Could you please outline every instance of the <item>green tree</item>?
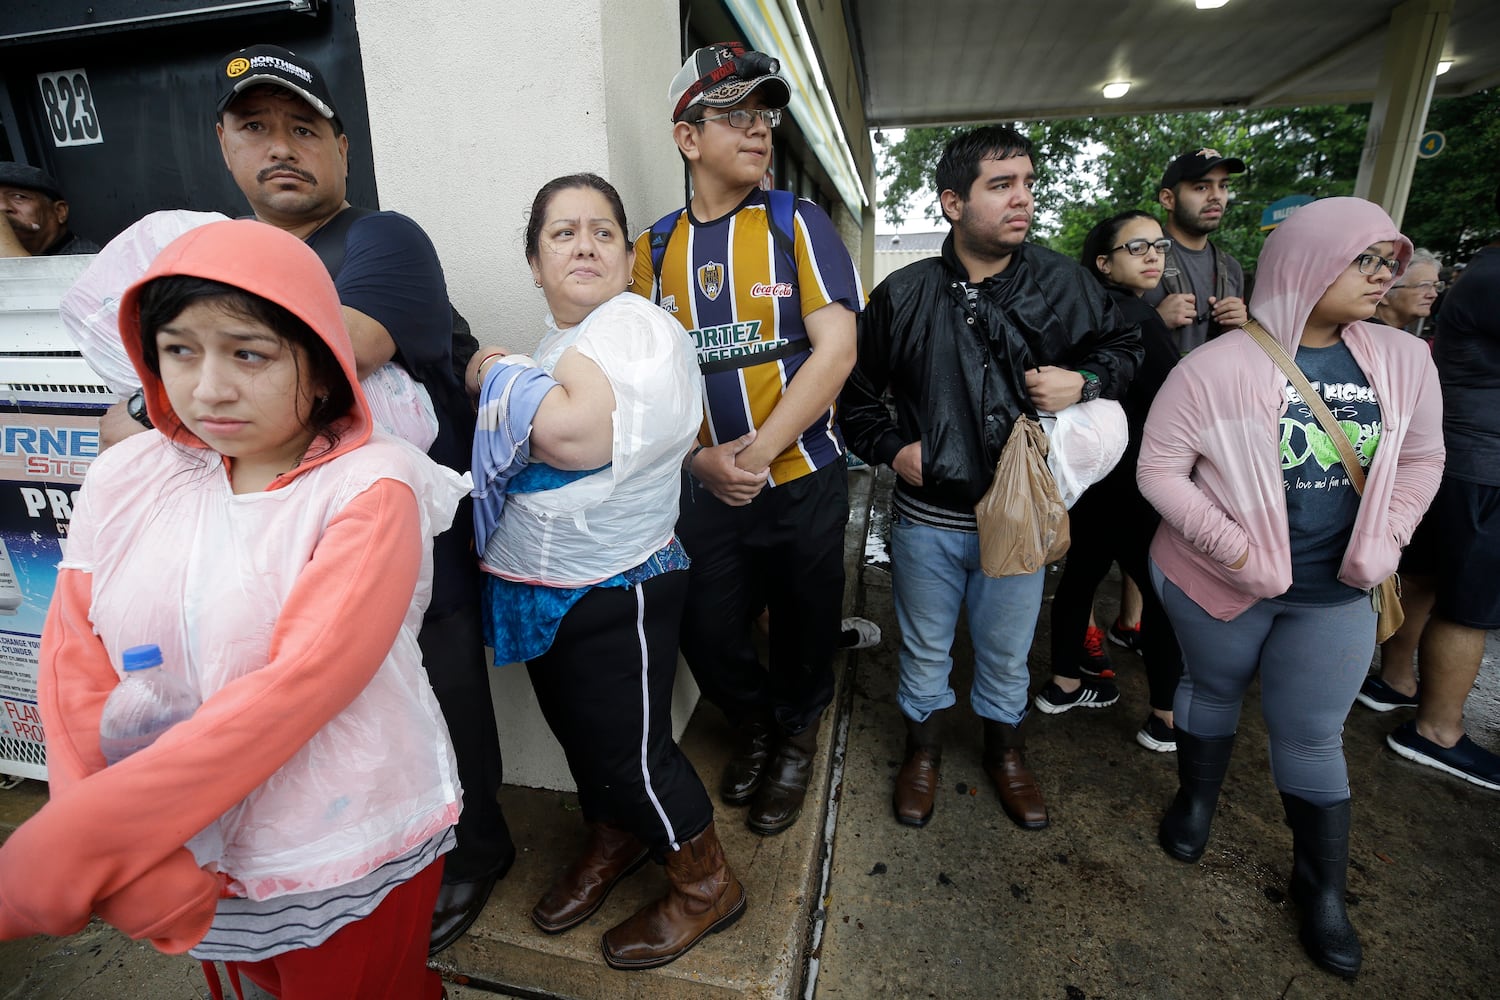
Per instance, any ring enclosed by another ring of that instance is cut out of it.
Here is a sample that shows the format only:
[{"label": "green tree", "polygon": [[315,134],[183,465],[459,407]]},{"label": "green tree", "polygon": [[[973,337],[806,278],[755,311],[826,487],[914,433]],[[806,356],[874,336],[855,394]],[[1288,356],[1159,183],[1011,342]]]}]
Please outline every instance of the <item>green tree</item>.
[{"label": "green tree", "polygon": [[1403,220],[1403,231],[1418,245],[1437,253],[1447,265],[1466,261],[1500,231],[1500,218],[1496,211],[1497,179],[1494,164],[1496,150],[1500,148],[1500,88],[1433,102],[1426,128],[1443,132],[1447,141],[1440,155],[1417,162]]},{"label": "green tree", "polygon": [[[1352,193],[1368,119],[1368,105],[1284,109],[1261,109],[1077,119],[1011,124],[1033,140],[1038,171],[1038,240],[1065,254],[1076,255],[1089,228],[1107,215],[1135,207],[1160,212],[1155,191],[1166,165],[1176,156],[1205,146],[1246,161],[1249,171],[1236,178],[1236,199],[1215,239],[1244,263],[1254,262],[1265,237],[1259,228],[1262,210],[1270,203],[1293,193],[1321,197]],[[889,149],[880,175],[887,185],[880,204],[890,222],[899,222],[916,208],[935,221],[942,219],[934,195],[927,186],[944,145],[959,128],[911,129]]]}]

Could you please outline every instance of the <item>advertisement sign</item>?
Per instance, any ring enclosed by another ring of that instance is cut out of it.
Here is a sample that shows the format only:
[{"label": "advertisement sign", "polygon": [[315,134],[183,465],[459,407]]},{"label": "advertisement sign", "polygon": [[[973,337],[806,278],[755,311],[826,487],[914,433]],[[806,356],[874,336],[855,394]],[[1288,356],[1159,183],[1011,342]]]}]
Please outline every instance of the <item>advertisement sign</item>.
[{"label": "advertisement sign", "polygon": [[0,771],[30,777],[45,778],[44,734],[36,706],[36,670],[39,639],[54,585],[76,493],[99,446],[99,409],[91,407],[16,410],[6,407],[0,417],[0,517],[0,645]]},{"label": "advertisement sign", "polygon": [[4,381],[0,383],[0,774],[46,779],[45,731],[37,707],[37,661],[41,633],[55,584],[77,493],[99,448],[99,416],[114,397],[81,358],[57,316],[57,300],[91,258],[28,258],[0,261],[0,352],[5,355]]}]

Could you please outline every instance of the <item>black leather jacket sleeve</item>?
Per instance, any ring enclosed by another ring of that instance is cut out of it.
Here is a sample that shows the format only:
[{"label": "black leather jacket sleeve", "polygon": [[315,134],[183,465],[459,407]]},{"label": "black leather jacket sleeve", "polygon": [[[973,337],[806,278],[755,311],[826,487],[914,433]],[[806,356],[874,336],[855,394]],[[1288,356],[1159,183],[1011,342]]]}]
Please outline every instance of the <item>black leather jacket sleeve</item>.
[{"label": "black leather jacket sleeve", "polygon": [[858,346],[856,363],[842,391],[839,402],[839,420],[848,448],[869,463],[890,465],[901,448],[915,439],[902,433],[884,396],[891,382],[891,310],[887,285],[883,283],[873,291],[865,308],[858,317]]}]

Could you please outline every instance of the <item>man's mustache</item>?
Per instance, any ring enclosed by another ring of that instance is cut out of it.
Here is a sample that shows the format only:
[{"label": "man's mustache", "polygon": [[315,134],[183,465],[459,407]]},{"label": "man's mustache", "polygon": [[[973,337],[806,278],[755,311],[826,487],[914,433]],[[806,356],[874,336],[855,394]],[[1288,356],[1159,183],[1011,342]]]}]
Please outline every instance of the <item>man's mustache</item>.
[{"label": "man's mustache", "polygon": [[318,184],[316,177],[309,172],[291,165],[283,164],[266,167],[259,172],[256,179],[258,183],[264,183],[274,175],[281,174],[292,174],[310,184]]}]

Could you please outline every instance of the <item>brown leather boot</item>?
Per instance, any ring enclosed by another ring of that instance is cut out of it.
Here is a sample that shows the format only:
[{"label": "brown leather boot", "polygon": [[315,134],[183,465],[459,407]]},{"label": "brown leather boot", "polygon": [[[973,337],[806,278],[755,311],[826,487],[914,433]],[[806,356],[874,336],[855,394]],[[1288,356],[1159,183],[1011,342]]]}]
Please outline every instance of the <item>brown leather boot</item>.
[{"label": "brown leather boot", "polygon": [[605,823],[591,823],[589,827],[589,838],[583,854],[557,878],[531,912],[532,921],[547,934],[558,934],[588,919],[600,906],[616,884],[641,866],[648,859],[649,851],[632,833]]},{"label": "brown leather boot", "polygon": [[984,767],[996,787],[1002,807],[1015,823],[1024,829],[1037,830],[1047,827],[1049,822],[1041,791],[1034,775],[1026,763],[1024,754],[1025,738],[1019,726],[984,719]]},{"label": "brown leather boot", "polygon": [[793,825],[801,813],[817,747],[817,736],[820,720],[816,720],[800,733],[783,735],[766,771],[762,784],[753,801],[746,822],[751,830],[764,836],[779,834]]},{"label": "brown leather boot", "polygon": [[735,749],[725,769],[720,788],[721,799],[728,805],[738,806],[749,802],[761,785],[775,740],[775,728],[771,720],[761,715],[747,720],[737,727]]},{"label": "brown leather boot", "polygon": [[736,921],[746,908],[746,891],[728,866],[712,821],[705,830],[666,857],[666,873],[671,885],[666,895],[602,935],[602,951],[607,964],[616,969],[635,970],[664,966],[682,956],[707,934],[719,932]]},{"label": "brown leather boot", "polygon": [[896,777],[893,795],[893,805],[896,818],[902,824],[919,827],[927,825],[933,813],[935,796],[940,780],[942,714],[934,711],[925,722],[919,723],[904,718],[907,733],[905,762]]}]

